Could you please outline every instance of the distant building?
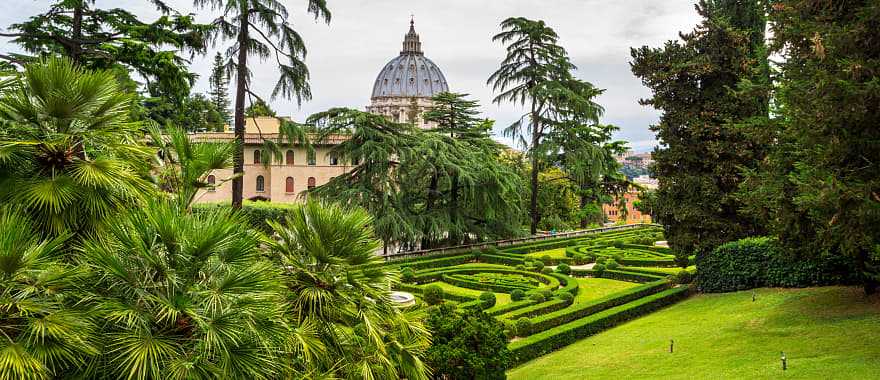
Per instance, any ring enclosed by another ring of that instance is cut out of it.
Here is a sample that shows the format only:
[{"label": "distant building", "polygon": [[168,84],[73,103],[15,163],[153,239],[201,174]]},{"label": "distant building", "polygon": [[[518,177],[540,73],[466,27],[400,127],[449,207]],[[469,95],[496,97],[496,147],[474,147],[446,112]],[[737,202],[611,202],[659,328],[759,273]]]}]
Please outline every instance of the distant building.
[{"label": "distant building", "polygon": [[636,153],[632,151],[629,151],[625,153],[616,157],[616,161],[622,165],[629,166],[637,167],[643,169],[647,169],[653,162],[652,156],[650,152],[642,153]]},{"label": "distant building", "polygon": [[[332,147],[344,141],[348,137],[341,135],[331,136],[325,141],[313,141],[314,155],[309,155],[305,147],[295,144],[282,147],[283,158],[279,161],[262,150],[263,140],[277,140],[280,124],[286,118],[259,117],[246,119],[243,194],[245,199],[279,202],[297,202],[302,191],[325,184],[334,177],[350,171],[355,163],[343,162],[329,154]],[[385,116],[394,121],[414,124],[424,128],[433,127],[432,123],[425,122],[421,115],[433,106],[432,96],[449,90],[445,77],[436,64],[425,56],[412,20],[400,54],[383,67],[374,83],[370,105],[366,107],[367,111]],[[227,202],[231,200],[232,187],[230,182],[220,182],[232,176],[232,169],[217,170],[208,177],[208,182],[217,184],[214,188],[201,192],[197,197],[197,202]],[[235,141],[232,128],[226,128],[225,132],[192,134],[194,141]]]},{"label": "distant building", "polygon": [[[637,223],[652,223],[651,216],[647,214],[643,214],[634,207],[634,203],[639,200],[639,190],[632,186],[623,196],[626,208],[626,218],[624,223],[628,224]],[[609,222],[615,223],[622,222],[623,214],[619,204],[620,197],[615,197],[611,203],[602,205],[603,211]]]}]

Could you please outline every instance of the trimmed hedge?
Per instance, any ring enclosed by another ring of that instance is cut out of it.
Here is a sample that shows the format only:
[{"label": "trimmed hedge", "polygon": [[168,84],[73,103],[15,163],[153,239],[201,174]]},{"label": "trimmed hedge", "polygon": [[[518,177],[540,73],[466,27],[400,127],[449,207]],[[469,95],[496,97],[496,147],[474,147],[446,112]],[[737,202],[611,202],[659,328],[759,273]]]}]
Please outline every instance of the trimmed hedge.
[{"label": "trimmed hedge", "polygon": [[[443,298],[450,301],[461,302],[471,302],[475,300],[475,297],[444,291]],[[397,291],[398,290],[409,292],[415,294],[423,295],[424,291],[424,287],[420,286],[413,285],[407,284],[399,284],[394,287]]]},{"label": "trimmed hedge", "polygon": [[[514,365],[523,363],[575,342],[581,339],[617,325],[621,323],[641,316],[676,302],[688,296],[689,289],[685,287],[677,287],[620,306],[605,310],[585,318],[574,321],[513,342],[507,346],[511,350]],[[533,325],[530,330],[535,330]],[[522,335],[518,330],[518,335]]]},{"label": "trimmed hedge", "polygon": [[698,289],[703,292],[728,292],[763,287],[801,287],[842,284],[854,284],[859,282],[857,269],[854,262],[849,258],[837,255],[822,257],[797,257],[788,254],[780,247],[775,239],[764,237],[742,239],[724,244],[708,254],[701,254],[697,259],[697,271],[696,280]]},{"label": "trimmed hedge", "polygon": [[[568,308],[544,314],[533,318],[533,330],[528,333],[540,332],[587,316],[592,314],[630,302],[643,297],[657,293],[669,288],[670,284],[667,280],[663,280],[650,283],[644,285],[618,292],[588,303],[578,304]],[[523,336],[529,334],[520,334]]]},{"label": "trimmed hedge", "polygon": [[639,272],[632,272],[624,269],[622,270],[604,270],[599,273],[597,271],[588,269],[576,269],[578,270],[572,270],[572,276],[591,276],[617,280],[623,281],[644,283],[664,279],[668,275],[651,274]]},{"label": "trimmed hedge", "polygon": [[[539,315],[549,313],[563,309],[569,306],[572,302],[554,298],[531,306],[521,308],[501,316],[500,318],[512,320],[524,317],[528,317],[530,318]],[[518,331],[518,334],[522,336],[525,335]]]},{"label": "trimmed hedge", "polygon": [[490,310],[486,310],[487,314],[494,316],[497,316],[511,312],[534,304],[534,301],[526,298],[522,300],[516,301],[500,306],[498,306]]}]

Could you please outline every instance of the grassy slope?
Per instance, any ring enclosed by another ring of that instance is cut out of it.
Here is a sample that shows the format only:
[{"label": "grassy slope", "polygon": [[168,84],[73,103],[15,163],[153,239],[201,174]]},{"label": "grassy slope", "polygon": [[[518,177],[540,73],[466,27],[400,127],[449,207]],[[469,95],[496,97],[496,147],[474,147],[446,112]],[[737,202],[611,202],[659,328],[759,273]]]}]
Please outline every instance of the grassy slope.
[{"label": "grassy slope", "polygon": [[558,258],[562,258],[566,257],[565,254],[565,248],[556,248],[558,249],[553,249],[534,252],[526,254],[527,257],[534,259],[539,259],[545,255],[551,257]]},{"label": "grassy slope", "polygon": [[[759,289],[756,303],[751,301],[752,291],[723,294],[698,295],[668,308],[589,338],[516,368],[508,373],[510,379],[519,379],[646,378],[776,379],[781,378],[816,379],[860,379],[877,378],[880,368],[880,297],[866,300],[858,288],[827,287],[807,289]],[[780,351],[786,351],[789,367],[787,371],[781,372]],[[675,340],[675,353],[668,352],[670,338]]]}]

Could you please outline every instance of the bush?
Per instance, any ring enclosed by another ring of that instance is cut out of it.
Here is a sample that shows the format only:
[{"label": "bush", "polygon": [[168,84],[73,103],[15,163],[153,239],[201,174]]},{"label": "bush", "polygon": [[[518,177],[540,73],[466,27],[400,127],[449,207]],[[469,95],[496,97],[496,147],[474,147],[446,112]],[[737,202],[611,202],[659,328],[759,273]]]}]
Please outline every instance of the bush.
[{"label": "bush", "polygon": [[789,254],[782,249],[775,240],[767,237],[742,239],[724,244],[707,254],[697,255],[697,274],[695,280],[700,291],[707,292],[725,292],[749,289],[759,287],[800,287],[858,283],[858,272],[854,263],[850,258],[837,255],[814,257],[797,257]]},{"label": "bush", "polygon": [[521,271],[526,270],[526,266],[522,264],[518,264],[520,265],[516,265],[515,268],[516,270],[520,270]]},{"label": "bush", "polygon": [[518,335],[520,334],[527,333],[531,328],[531,324],[532,326],[530,319],[525,317],[524,317],[517,319],[515,322],[515,329]]},{"label": "bush", "polygon": [[534,293],[529,296],[529,299],[537,303],[544,302],[546,299],[543,294],[539,293]]},{"label": "bush", "polygon": [[614,270],[618,269],[620,265],[619,264],[617,261],[612,259],[612,260],[607,261],[605,265],[605,268],[609,270]]},{"label": "bush", "polygon": [[614,261],[618,262],[618,263],[623,261],[624,257],[621,253],[617,253],[613,255],[612,258]]},{"label": "bush", "polygon": [[557,272],[568,275],[569,274],[571,273],[571,269],[569,265],[564,263],[560,263],[557,267],[556,270]]},{"label": "bush", "polygon": [[480,250],[481,255],[495,255],[499,252],[497,248],[493,246],[489,246],[491,247],[487,247]]},{"label": "bush", "polygon": [[410,283],[414,281],[415,277],[415,273],[412,269],[408,267],[405,267],[401,269],[401,280],[406,283]]},{"label": "bush", "polygon": [[694,277],[692,273],[686,270],[682,270],[673,276],[673,281],[678,284],[689,284],[693,281],[693,277]]},{"label": "bush", "polygon": [[540,261],[537,260],[532,262],[533,268],[534,266],[535,271],[541,271],[544,267],[544,263]]},{"label": "bush", "polygon": [[525,293],[523,290],[519,289],[514,289],[510,294],[511,300],[514,301],[519,301],[525,298]]},{"label": "bush", "polygon": [[433,376],[444,379],[495,379],[509,367],[510,353],[507,347],[507,338],[504,331],[510,327],[481,311],[468,311],[460,314],[451,305],[444,305],[429,314],[425,321],[425,327],[431,331],[431,345],[424,354],[425,365],[433,369]]},{"label": "bush", "polygon": [[561,291],[563,292],[559,292],[556,296],[560,299],[569,302],[573,301],[574,296],[570,293],[565,291]]},{"label": "bush", "polygon": [[540,293],[546,301],[553,297],[553,291],[549,289],[542,289],[540,292]]},{"label": "bush", "polygon": [[549,255],[545,255],[541,257],[541,260],[544,265],[551,265],[552,263],[552,259]]},{"label": "bush", "polygon": [[606,269],[605,265],[600,263],[601,264],[597,264],[591,269],[595,272],[597,276],[601,276],[602,274]]},{"label": "bush", "polygon": [[430,305],[436,305],[442,303],[444,295],[443,289],[436,285],[430,285],[424,288],[423,294],[423,298],[426,303]]},{"label": "bush", "polygon": [[604,265],[605,264],[607,259],[603,256],[600,256],[596,258],[595,263],[598,264]]},{"label": "bush", "polygon": [[494,293],[490,292],[484,292],[480,294],[479,299],[481,302],[481,306],[483,310],[488,309],[492,307],[496,304],[496,297]]},{"label": "bush", "polygon": [[544,267],[541,269],[541,273],[545,274],[549,274],[554,272],[552,268],[548,267]]}]

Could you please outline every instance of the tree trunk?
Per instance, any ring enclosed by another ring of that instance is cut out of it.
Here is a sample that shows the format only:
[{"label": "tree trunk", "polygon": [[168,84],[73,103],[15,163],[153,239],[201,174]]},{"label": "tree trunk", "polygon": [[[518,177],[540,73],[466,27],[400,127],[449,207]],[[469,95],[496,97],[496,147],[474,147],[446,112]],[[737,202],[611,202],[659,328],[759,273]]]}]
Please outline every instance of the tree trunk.
[{"label": "tree trunk", "polygon": [[[457,214],[458,216],[458,174],[453,174],[451,181],[451,191],[450,214],[450,221],[454,222],[458,222]],[[452,245],[456,245],[460,240],[459,236],[450,234],[450,238]]]},{"label": "tree trunk", "polygon": [[532,235],[536,234],[540,217],[538,211],[538,179],[539,171],[537,150],[540,137],[538,114],[534,98],[531,105],[531,115],[533,127],[532,130],[531,148],[532,152],[531,157],[531,187],[530,210],[531,220],[530,231]]},{"label": "tree trunk", "polygon": [[71,59],[72,63],[79,65],[81,60],[82,50],[81,42],[82,40],[82,28],[83,8],[84,4],[81,2],[74,6],[72,22],[72,36],[73,44],[68,49],[68,55]]},{"label": "tree trunk", "polygon": [[248,71],[247,70],[247,55],[248,27],[249,11],[245,10],[241,16],[241,20],[240,29],[238,37],[238,59],[237,66],[234,126],[235,140],[236,145],[233,159],[234,163],[233,173],[236,177],[232,181],[232,207],[239,210],[242,206],[243,200],[244,152],[245,120],[245,101]]},{"label": "tree trunk", "polygon": [[[582,193],[580,196],[580,210],[582,214],[582,216],[579,224],[580,228],[581,229],[585,229],[587,226],[587,218],[585,214],[583,214],[587,204],[588,204],[588,199],[587,195]],[[581,191],[583,192],[583,188]]]}]

